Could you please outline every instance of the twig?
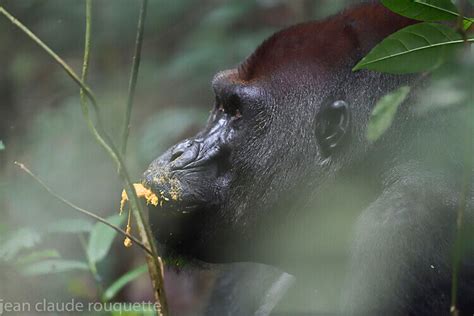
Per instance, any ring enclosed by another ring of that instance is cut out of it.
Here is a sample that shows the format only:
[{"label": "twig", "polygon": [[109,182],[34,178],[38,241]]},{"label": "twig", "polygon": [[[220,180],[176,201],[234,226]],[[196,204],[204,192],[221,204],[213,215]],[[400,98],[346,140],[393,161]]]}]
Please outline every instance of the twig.
[{"label": "twig", "polygon": [[[467,137],[466,142],[467,153],[466,154],[464,166],[465,171],[464,174],[460,199],[460,204],[457,211],[456,230],[456,234],[454,246],[454,255],[452,267],[451,293],[450,316],[459,316],[459,310],[457,304],[458,299],[459,273],[462,256],[464,216],[468,198],[468,194],[470,186],[471,163],[471,150],[472,146],[470,137]],[[468,47],[467,35],[463,25],[464,19],[464,14],[467,3],[463,0],[460,4],[459,13],[457,24],[457,30],[463,38],[466,47]],[[472,135],[472,132],[468,135]]]},{"label": "twig", "polygon": [[142,0],[142,2],[139,15],[134,53],[133,58],[133,62],[130,77],[127,102],[124,122],[122,135],[121,150],[122,155],[125,156],[126,152],[127,144],[130,128],[131,111],[132,111],[134,97],[138,73],[140,64],[144,30],[144,27],[147,10],[148,0]]},{"label": "twig", "polygon": [[80,213],[87,216],[108,226],[124,236],[129,238],[136,244],[149,254],[152,255],[151,250],[147,248],[144,244],[135,237],[125,232],[124,230],[92,212],[84,209],[76,205],[64,198],[54,191],[47,185],[36,175],[28,168],[22,163],[15,161],[14,163],[21,169],[29,175],[44,188],[47,192],[58,200]]},{"label": "twig", "polygon": [[[167,315],[168,311],[166,296],[164,292],[163,269],[151,231],[148,223],[144,221],[143,212],[134,188],[127,171],[120,153],[114,146],[112,142],[103,131],[97,104],[94,108],[97,116],[97,129],[93,123],[89,116],[87,104],[87,100],[84,97],[85,91],[81,88],[81,105],[84,116],[92,133],[100,144],[108,151],[112,159],[117,163],[118,171],[125,185],[128,196],[131,197],[131,208],[137,223],[138,229],[144,244],[147,249],[151,249],[149,254],[146,257],[149,273],[154,291],[156,301],[160,303],[161,310],[157,312],[161,315]],[[82,74],[82,83],[86,80],[88,69],[90,55],[92,3],[91,0],[86,0],[86,27],[84,56]]]},{"label": "twig", "polygon": [[[464,1],[460,1],[459,9],[459,13],[457,19],[457,25],[456,27],[457,31],[461,36],[465,44],[468,45],[467,39],[468,41],[468,39],[466,31],[464,27],[464,22],[466,19],[464,15],[465,8],[466,6],[466,2]],[[469,21],[472,23],[472,22],[470,19]]]},{"label": "twig", "polygon": [[103,125],[100,118],[99,107],[96,99],[90,88],[83,82],[67,63],[63,60],[31,31],[1,6],[0,7],[0,13],[9,19],[12,24],[16,26],[43,49],[44,51],[54,59],[79,86],[90,101],[96,113],[96,126],[92,121],[88,115],[85,115],[90,129],[97,141],[108,153],[112,159],[117,165],[121,179],[125,187],[125,191],[130,199],[130,206],[135,216],[138,229],[144,245],[152,251],[152,255],[146,255],[147,262],[156,300],[161,304],[161,314],[165,316],[168,314],[167,309],[167,304],[163,286],[163,275],[162,266],[159,261],[157,248],[149,224],[144,219],[142,207],[139,201],[136,193],[127,171],[124,167],[123,159],[120,153],[103,129]]},{"label": "twig", "polygon": [[[95,96],[92,91],[79,77],[65,61],[50,48],[40,39],[31,31],[24,25],[1,6],[0,7],[0,13],[2,14],[10,20],[10,22],[16,26],[38,45],[59,64],[68,75],[72,78],[75,83],[79,85],[83,92],[91,102],[97,114],[97,126],[102,126],[100,120],[98,103]],[[119,160],[114,151],[101,134],[93,125],[93,123],[89,123],[90,128],[94,129],[94,132],[93,132],[97,139],[101,144],[113,158],[115,162],[119,165],[120,164]]]},{"label": "twig", "polygon": [[[86,19],[85,41],[82,72],[81,81],[85,83],[88,75],[88,70],[90,57],[91,35],[91,21],[92,9],[91,0],[86,0]],[[86,119],[87,123],[90,122],[88,109],[87,102],[84,89],[82,87],[80,90],[81,106],[83,115]],[[93,133],[93,128],[88,124],[90,128]]]}]

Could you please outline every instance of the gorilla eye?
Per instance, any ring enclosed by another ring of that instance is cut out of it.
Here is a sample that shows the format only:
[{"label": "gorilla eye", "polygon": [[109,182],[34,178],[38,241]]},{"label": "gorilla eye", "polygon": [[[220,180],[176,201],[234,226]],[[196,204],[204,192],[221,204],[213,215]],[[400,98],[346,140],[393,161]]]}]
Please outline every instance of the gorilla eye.
[{"label": "gorilla eye", "polygon": [[241,101],[238,95],[234,94],[231,94],[231,95],[223,100],[219,99],[216,99],[216,106],[217,110],[226,114],[230,115],[232,119],[236,119],[241,118],[242,114],[241,109]]},{"label": "gorilla eye", "polygon": [[315,130],[316,136],[321,152],[324,157],[328,157],[339,147],[349,130],[349,122],[350,124],[348,105],[344,100],[338,100],[326,105],[323,105],[316,118],[316,125]]}]

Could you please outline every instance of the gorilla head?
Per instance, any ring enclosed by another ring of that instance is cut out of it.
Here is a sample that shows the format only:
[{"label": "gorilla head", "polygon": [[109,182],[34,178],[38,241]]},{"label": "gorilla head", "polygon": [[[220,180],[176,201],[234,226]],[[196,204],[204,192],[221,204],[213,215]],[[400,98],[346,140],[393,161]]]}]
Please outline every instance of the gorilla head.
[{"label": "gorilla head", "polygon": [[413,22],[408,19],[398,16],[379,5],[372,4],[358,7],[323,21],[300,24],[276,33],[268,39],[238,68],[218,73],[212,81],[215,103],[206,127],[195,136],[175,145],[154,161],[144,175],[144,185],[169,200],[159,209],[151,208],[152,223],[158,239],[170,253],[211,262],[246,261],[275,262],[283,240],[291,240],[284,233],[291,235],[297,230],[295,218],[302,218],[309,201],[321,200],[322,188],[340,177],[341,173],[363,159],[373,148],[365,139],[365,130],[371,109],[379,97],[409,81],[408,77],[382,75],[364,71],[353,73],[351,69],[374,45],[393,32]]}]

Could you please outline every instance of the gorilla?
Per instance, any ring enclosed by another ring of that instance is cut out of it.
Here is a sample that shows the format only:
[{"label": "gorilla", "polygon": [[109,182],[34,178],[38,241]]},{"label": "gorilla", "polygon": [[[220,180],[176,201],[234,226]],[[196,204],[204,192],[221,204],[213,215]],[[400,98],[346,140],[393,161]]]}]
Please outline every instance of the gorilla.
[{"label": "gorilla", "polygon": [[[414,110],[417,89],[413,89],[409,97],[401,106],[389,130],[375,142],[368,141],[365,135],[372,108],[382,96],[404,85],[423,87],[423,82],[418,75],[391,75],[368,71],[352,72],[353,66],[387,35],[416,22],[393,13],[379,4],[370,3],[357,6],[325,20],[296,25],[278,32],[266,40],[237,68],[218,73],[212,81],[215,100],[207,125],[194,136],[173,146],[150,164],[143,177],[143,185],[167,200],[160,208],[150,206],[150,218],[155,236],[169,257],[209,263],[255,262],[275,266],[295,276],[296,282],[333,268],[334,257],[340,259],[337,275],[343,276],[338,315],[448,315],[450,311],[453,249],[457,235],[456,223],[458,210],[463,207],[465,232],[474,229],[473,191],[463,184],[467,170],[472,181],[472,168],[466,169],[463,158],[473,153],[465,146],[466,135],[472,138],[457,109],[420,117]],[[472,234],[465,233],[457,288],[458,306],[462,315],[472,315],[474,311],[474,246]]]}]

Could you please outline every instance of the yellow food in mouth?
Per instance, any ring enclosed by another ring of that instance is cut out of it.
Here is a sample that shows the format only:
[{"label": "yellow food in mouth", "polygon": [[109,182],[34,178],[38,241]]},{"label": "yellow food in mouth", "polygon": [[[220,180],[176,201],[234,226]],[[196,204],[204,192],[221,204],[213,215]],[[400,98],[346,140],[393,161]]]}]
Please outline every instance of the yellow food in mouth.
[{"label": "yellow food in mouth", "polygon": [[[157,195],[153,193],[150,189],[145,188],[141,183],[134,183],[133,185],[136,192],[138,198],[145,198],[147,204],[151,204],[155,206],[157,206],[159,202],[159,199]],[[120,212],[122,213],[124,208],[126,204],[129,200],[129,198],[125,190],[122,191],[120,206]]]},{"label": "yellow food in mouth", "polygon": [[[164,196],[164,192],[160,192],[160,197],[159,197],[149,189],[145,187],[140,183],[134,183],[133,186],[138,198],[144,198],[147,204],[151,204],[154,206],[158,206],[162,207],[164,202],[171,200]],[[177,181],[170,181],[171,185],[171,188],[169,193],[172,200],[177,201],[179,198],[180,191],[179,186]],[[120,214],[122,214],[129,199],[129,198],[125,190],[123,190],[121,195],[120,208]],[[131,212],[129,208],[128,213],[128,220],[126,229],[126,233],[130,235],[131,233]],[[124,241],[124,246],[127,248],[131,247],[133,244],[131,239],[127,236]]]}]

